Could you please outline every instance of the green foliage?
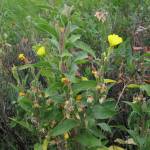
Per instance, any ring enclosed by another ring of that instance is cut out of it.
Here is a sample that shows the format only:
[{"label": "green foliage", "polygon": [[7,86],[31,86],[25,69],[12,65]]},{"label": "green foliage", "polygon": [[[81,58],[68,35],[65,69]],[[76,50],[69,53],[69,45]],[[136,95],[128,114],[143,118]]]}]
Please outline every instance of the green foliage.
[{"label": "green foliage", "polygon": [[[115,143],[117,137],[125,141],[128,136],[134,139],[136,149],[143,150],[149,148],[150,138],[149,132],[150,124],[149,118],[150,112],[150,105],[149,101],[150,91],[150,86],[144,82],[144,67],[149,66],[149,54],[133,54],[132,49],[132,39],[133,31],[137,28],[137,24],[142,24],[146,28],[143,30],[148,30],[148,23],[149,1],[142,2],[142,0],[133,1],[117,0],[110,1],[104,0],[97,1],[97,0],[32,0],[2,0],[0,8],[1,12],[0,17],[0,47],[0,51],[5,54],[8,46],[13,52],[15,61],[11,63],[10,69],[14,80],[11,84],[14,89],[15,97],[10,104],[14,111],[9,117],[3,114],[4,123],[0,124],[0,133],[2,128],[2,141],[0,144],[5,149],[20,149],[15,144],[23,140],[23,149],[43,150],[56,149],[87,149],[91,150],[112,148],[111,144]],[[12,138],[8,146],[3,146],[5,141],[9,141],[9,135],[5,136],[6,132],[3,128],[3,124],[11,123],[4,128],[10,128],[20,140]],[[109,42],[107,36],[114,33],[118,34],[124,41],[116,45],[117,39],[111,39],[114,44],[113,48]],[[26,41],[29,54],[27,54],[22,41]],[[132,150],[132,144],[126,144],[122,146]],[[39,51],[41,46],[44,48],[44,55],[40,55]],[[23,54],[24,58],[20,59],[18,53]],[[6,60],[11,59],[6,54]],[[109,96],[111,92],[116,96]],[[17,48],[17,55],[15,53]]]},{"label": "green foliage", "polygon": [[53,135],[51,136],[57,136],[62,134],[66,132],[69,132],[69,130],[72,130],[70,129],[75,128],[78,124],[78,122],[74,120],[66,120],[62,122],[59,123],[61,124],[59,124],[53,129],[51,134]]},{"label": "green foliage", "polygon": [[111,101],[107,101],[107,102],[100,105],[96,105],[93,109],[94,113],[94,117],[97,119],[107,119],[112,117],[116,114],[116,110],[117,111],[115,107],[115,103]]},{"label": "green foliage", "polygon": [[82,133],[77,136],[76,139],[78,142],[85,146],[90,147],[96,147],[101,146],[101,142],[100,139],[98,139],[91,134],[87,132],[86,131],[83,135]]}]

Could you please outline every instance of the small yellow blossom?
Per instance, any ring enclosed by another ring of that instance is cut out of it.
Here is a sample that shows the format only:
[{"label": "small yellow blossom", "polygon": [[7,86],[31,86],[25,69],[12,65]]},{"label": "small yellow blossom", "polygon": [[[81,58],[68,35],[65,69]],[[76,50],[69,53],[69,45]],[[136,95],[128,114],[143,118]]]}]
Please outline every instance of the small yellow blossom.
[{"label": "small yellow blossom", "polygon": [[68,83],[69,85],[70,81],[67,77],[65,77],[61,79],[61,82],[67,85]]},{"label": "small yellow blossom", "polygon": [[112,34],[108,36],[108,41],[110,45],[110,47],[113,47],[118,45],[123,42],[123,39],[117,35],[116,34]]},{"label": "small yellow blossom", "polygon": [[18,59],[22,61],[26,60],[25,59],[25,55],[22,53],[18,55]]},{"label": "small yellow blossom", "polygon": [[92,70],[92,73],[96,79],[97,78],[99,77],[99,73],[95,70]]},{"label": "small yellow blossom", "polygon": [[19,96],[25,96],[25,93],[23,92],[19,92]]},{"label": "small yellow blossom", "polygon": [[80,102],[82,98],[82,95],[77,95],[76,97],[76,101]]},{"label": "small yellow blossom", "polygon": [[34,101],[33,104],[33,108],[40,108],[40,106],[38,102],[36,101]]},{"label": "small yellow blossom", "polygon": [[45,47],[43,46],[41,46],[41,47],[37,49],[37,55],[40,56],[44,56],[46,53]]},{"label": "small yellow blossom", "polygon": [[88,81],[88,78],[86,77],[81,77],[81,80],[84,81]]},{"label": "small yellow blossom", "polygon": [[69,139],[69,135],[66,131],[64,134],[64,139],[67,140]]}]

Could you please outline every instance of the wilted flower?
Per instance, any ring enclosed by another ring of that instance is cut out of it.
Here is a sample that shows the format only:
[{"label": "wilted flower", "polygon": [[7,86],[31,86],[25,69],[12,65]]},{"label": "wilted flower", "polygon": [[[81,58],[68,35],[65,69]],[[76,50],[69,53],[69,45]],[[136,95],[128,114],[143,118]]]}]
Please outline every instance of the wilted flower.
[{"label": "wilted flower", "polygon": [[112,34],[108,36],[108,41],[110,45],[110,47],[113,47],[118,45],[123,42],[123,39],[117,35],[116,34]]},{"label": "wilted flower", "polygon": [[42,128],[39,130],[41,134],[45,134],[45,130],[46,132],[45,128]]},{"label": "wilted flower", "polygon": [[79,113],[80,111],[80,113],[84,111],[85,107],[85,105],[81,103],[79,103],[77,109]]},{"label": "wilted flower", "polygon": [[78,113],[75,113],[76,118],[79,120],[81,119]]},{"label": "wilted flower", "polygon": [[50,120],[50,127],[52,128],[57,124],[56,120],[52,120],[51,122]]},{"label": "wilted flower", "polygon": [[68,101],[65,101],[64,109],[68,112],[72,112],[74,109],[73,105],[72,105],[71,101],[67,100]]},{"label": "wilted flower", "polygon": [[107,86],[104,84],[100,84],[102,85],[97,85],[96,88],[96,90],[100,91],[100,93],[103,93],[107,91]]},{"label": "wilted flower", "polygon": [[18,55],[18,58],[20,61],[24,61],[26,59],[24,54],[22,53]]},{"label": "wilted flower", "polygon": [[144,100],[144,98],[142,94],[135,96],[133,96],[133,103],[135,103],[140,102]]},{"label": "wilted flower", "polygon": [[78,112],[83,112],[83,108],[81,107],[79,107],[78,110]]},{"label": "wilted flower", "polygon": [[106,20],[108,13],[105,11],[98,11],[95,13],[95,17],[99,20],[97,21],[102,21],[104,23]]},{"label": "wilted flower", "polygon": [[36,101],[34,101],[33,106],[33,108],[40,108],[40,106],[38,102]]},{"label": "wilted flower", "polygon": [[82,95],[77,95],[76,97],[76,101],[80,102],[82,98]]},{"label": "wilted flower", "polygon": [[53,104],[54,101],[51,99],[47,99],[46,103],[48,104],[46,105],[50,105]]},{"label": "wilted flower", "polygon": [[61,82],[67,85],[71,82],[70,81],[67,77],[63,77],[61,80]]},{"label": "wilted flower", "polygon": [[92,96],[88,96],[87,101],[87,103],[92,103],[94,101],[94,97]]},{"label": "wilted flower", "polygon": [[65,32],[65,28],[61,27],[60,28],[60,32],[63,33]]},{"label": "wilted flower", "polygon": [[41,47],[37,49],[37,55],[40,56],[44,56],[46,53],[45,47],[43,46],[41,46]]},{"label": "wilted flower", "polygon": [[106,101],[106,96],[102,96],[99,100],[100,105],[101,104],[104,103],[105,99]]}]

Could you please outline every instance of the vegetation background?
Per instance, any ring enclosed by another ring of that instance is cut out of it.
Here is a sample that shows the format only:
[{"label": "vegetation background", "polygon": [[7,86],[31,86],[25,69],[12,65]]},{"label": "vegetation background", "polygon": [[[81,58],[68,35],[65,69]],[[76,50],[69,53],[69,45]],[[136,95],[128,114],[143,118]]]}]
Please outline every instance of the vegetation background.
[{"label": "vegetation background", "polygon": [[[62,150],[66,149],[71,150],[113,150],[119,150],[123,149],[132,150],[150,150],[150,105],[149,100],[150,92],[149,77],[150,25],[150,0],[134,0],[130,1],[122,0],[40,0],[0,0],[0,149],[5,150],[28,150],[32,149],[37,150]],[[108,36],[114,33],[122,37],[123,41],[120,45],[110,48],[108,40]],[[39,56],[37,52],[42,46],[46,52],[45,56]],[[25,55],[23,61],[18,58],[19,53]]]}]

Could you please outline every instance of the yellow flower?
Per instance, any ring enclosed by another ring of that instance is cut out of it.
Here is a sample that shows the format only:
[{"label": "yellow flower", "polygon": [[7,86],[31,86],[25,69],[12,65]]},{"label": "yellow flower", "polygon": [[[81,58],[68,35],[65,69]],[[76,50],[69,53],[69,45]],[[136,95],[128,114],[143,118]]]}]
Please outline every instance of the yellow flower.
[{"label": "yellow flower", "polygon": [[64,138],[65,140],[69,139],[69,135],[66,131],[64,134]]},{"label": "yellow flower", "polygon": [[76,97],[76,101],[80,102],[82,98],[82,95],[77,95]]},{"label": "yellow flower", "polygon": [[88,78],[86,77],[81,77],[81,80],[84,81],[88,81]]},{"label": "yellow flower", "polygon": [[92,73],[96,79],[97,78],[99,77],[99,73],[95,70],[92,70]]},{"label": "yellow flower", "polygon": [[37,49],[37,55],[40,56],[44,56],[46,53],[45,48],[46,47],[42,46],[41,47]]},{"label": "yellow flower", "polygon": [[19,92],[19,96],[25,96],[25,93],[23,92]]},{"label": "yellow flower", "polygon": [[69,84],[70,82],[70,80],[66,77],[65,77],[61,79],[61,82],[65,84]]},{"label": "yellow flower", "polygon": [[117,35],[116,34],[112,34],[108,36],[108,41],[110,45],[110,47],[113,47],[118,45],[123,42],[123,39]]},{"label": "yellow flower", "polygon": [[25,59],[25,55],[22,53],[18,55],[18,59],[22,61],[26,60]]}]

